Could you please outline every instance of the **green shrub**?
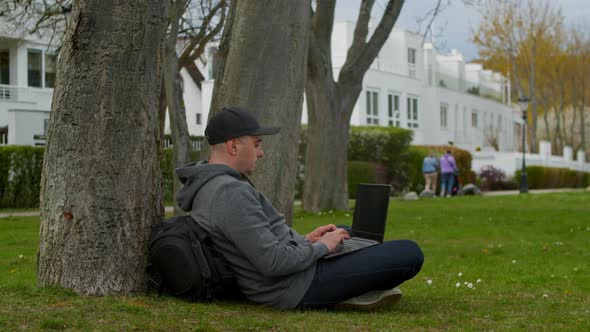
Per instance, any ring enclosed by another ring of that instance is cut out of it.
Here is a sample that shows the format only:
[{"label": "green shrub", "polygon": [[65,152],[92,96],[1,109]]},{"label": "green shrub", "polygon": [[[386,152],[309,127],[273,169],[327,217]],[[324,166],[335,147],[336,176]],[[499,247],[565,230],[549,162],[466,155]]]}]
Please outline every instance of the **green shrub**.
[{"label": "green shrub", "polygon": [[[416,146],[416,148],[424,150],[427,154],[429,151],[433,151],[439,159],[448,150],[450,150],[456,162],[457,166],[459,170],[459,176],[463,184],[474,181],[474,179],[471,173],[472,156],[470,152],[451,146]],[[420,165],[420,171],[422,166]]]},{"label": "green shrub", "polygon": [[[406,155],[402,169],[406,170],[406,176],[399,174],[398,177],[400,179],[404,179],[406,184],[405,191],[412,191],[420,193],[424,189],[425,185],[424,177],[422,171],[422,166],[424,158],[427,156],[429,151],[420,147],[412,146],[406,154]],[[440,175],[437,180],[440,181]],[[437,188],[441,186],[437,186]]]},{"label": "green shrub", "polygon": [[[0,208],[39,208],[40,186],[44,152],[44,147],[20,146],[0,146]],[[172,149],[165,149],[163,157],[161,161],[162,173],[162,185],[165,202],[172,202],[173,198],[173,186],[172,153]],[[200,151],[191,151],[191,160],[198,160]]]},{"label": "green shrub", "polygon": [[[374,182],[392,184],[394,192],[401,191],[406,189],[409,169],[407,160],[410,156],[408,151],[412,138],[413,132],[409,130],[393,127],[361,127],[353,126],[350,130],[350,136],[348,152],[348,160],[372,162],[375,173],[375,178]],[[306,126],[302,126],[301,131],[299,147],[298,169],[296,187],[296,197],[300,199],[302,192],[304,177],[305,156],[307,140],[307,133]]]},{"label": "green shrub", "polygon": [[367,127],[351,127],[348,155],[348,160],[363,160],[384,163],[392,165],[398,162],[410,145],[412,140],[413,132],[405,129],[394,127],[376,127],[371,126]]},{"label": "green shrub", "polygon": [[[412,146],[403,156],[404,159],[401,164],[400,171],[404,171],[407,173],[398,175],[397,177],[406,181],[405,191],[411,191],[420,192],[424,189],[425,181],[422,172],[422,166],[424,158],[432,151],[438,160],[447,150],[451,150],[459,171],[459,177],[462,185],[475,182],[475,175],[471,169],[472,156],[469,152],[455,147],[443,146]],[[439,192],[441,176],[439,172],[437,188],[437,193]]]},{"label": "green shrub", "polygon": [[[170,205],[173,200],[173,181],[175,176],[175,172],[173,172],[173,152],[171,148],[169,149],[164,149],[164,153],[163,157],[161,161],[162,179],[162,188],[164,195],[164,202]],[[193,150],[191,153],[191,161],[199,160],[200,151]]]},{"label": "green shrub", "polygon": [[[582,188],[590,185],[590,173],[572,170],[564,168],[556,168],[537,166],[529,166],[526,168],[527,172],[527,181],[529,189],[540,189],[563,188]],[[515,175],[515,181],[520,181],[522,171],[518,170]]]},{"label": "green shrub", "polygon": [[0,208],[22,208],[39,207],[40,186],[44,149],[43,147],[23,146],[2,146],[0,149]]},{"label": "green shrub", "polygon": [[357,192],[358,184],[363,183],[377,183],[376,172],[376,164],[364,161],[348,161],[348,192],[350,198],[355,198]]}]

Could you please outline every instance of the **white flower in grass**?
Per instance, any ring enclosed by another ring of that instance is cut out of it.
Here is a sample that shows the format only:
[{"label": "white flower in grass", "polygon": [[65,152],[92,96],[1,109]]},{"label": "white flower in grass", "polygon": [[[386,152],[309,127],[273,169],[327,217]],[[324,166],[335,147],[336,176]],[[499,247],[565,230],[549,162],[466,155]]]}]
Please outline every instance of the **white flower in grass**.
[{"label": "white flower in grass", "polygon": [[461,286],[461,283],[459,282],[457,282],[456,285],[457,288]]},{"label": "white flower in grass", "polygon": [[476,283],[480,283],[482,280],[481,279],[477,279]]},{"label": "white flower in grass", "polygon": [[543,298],[546,299],[550,296],[547,294],[543,294]]},{"label": "white flower in grass", "polygon": [[458,275],[458,277],[461,277],[462,276],[462,272],[459,272]]},{"label": "white flower in grass", "polygon": [[24,255],[20,254],[19,257],[19,259],[23,259],[24,257]]},{"label": "white flower in grass", "polygon": [[[577,272],[578,271],[578,267],[575,267],[574,266],[573,271]],[[22,255],[21,254],[21,256],[22,256]]]},{"label": "white flower in grass", "polygon": [[345,213],[344,216],[348,217],[351,215],[349,213]]},{"label": "white flower in grass", "polygon": [[518,260],[513,260],[512,262],[513,264],[518,262],[516,261]]},{"label": "white flower in grass", "polygon": [[426,281],[428,285],[431,285],[432,284],[432,280],[430,279],[429,279]]},{"label": "white flower in grass", "polygon": [[471,289],[471,288],[475,288],[474,287],[472,283],[468,283],[467,286],[467,287]]},{"label": "white flower in grass", "polygon": [[550,277],[553,278],[556,276],[552,274]]},{"label": "white flower in grass", "polygon": [[464,284],[465,285],[467,285],[469,283],[465,281]]},{"label": "white flower in grass", "polygon": [[555,245],[563,245],[563,242],[557,241],[556,243],[555,241]]}]

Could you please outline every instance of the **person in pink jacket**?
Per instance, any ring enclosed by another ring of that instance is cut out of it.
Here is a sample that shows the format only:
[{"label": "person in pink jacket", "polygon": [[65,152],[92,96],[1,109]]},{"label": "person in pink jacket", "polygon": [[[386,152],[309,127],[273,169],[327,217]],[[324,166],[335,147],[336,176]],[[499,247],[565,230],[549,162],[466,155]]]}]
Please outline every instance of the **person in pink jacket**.
[{"label": "person in pink jacket", "polygon": [[448,196],[450,197],[452,193],[452,189],[454,184],[454,172],[458,171],[454,157],[452,155],[450,150],[446,150],[448,151],[440,158],[440,167],[442,175],[441,184],[441,191],[440,195],[444,197]]}]

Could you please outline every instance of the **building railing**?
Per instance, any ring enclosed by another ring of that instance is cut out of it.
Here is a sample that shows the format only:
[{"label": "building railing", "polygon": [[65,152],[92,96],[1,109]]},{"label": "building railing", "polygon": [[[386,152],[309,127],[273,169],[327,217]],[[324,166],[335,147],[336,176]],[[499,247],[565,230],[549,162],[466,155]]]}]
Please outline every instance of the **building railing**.
[{"label": "building railing", "polygon": [[19,92],[19,88],[15,86],[5,85],[0,85],[0,100],[17,101],[18,101]]},{"label": "building railing", "polygon": [[0,84],[0,101],[21,102],[34,103],[38,103],[42,100],[45,100],[49,103],[54,90],[50,88],[22,87],[11,85],[4,85]]},{"label": "building railing", "polygon": [[499,83],[491,83],[494,84],[498,84],[499,90],[486,86],[480,83],[454,77],[450,75],[439,72],[435,72],[435,80],[434,85],[456,91],[470,94],[484,98],[491,99],[498,102],[503,103],[505,99],[502,92],[503,84]]},{"label": "building railing", "polygon": [[[586,160],[584,151],[578,151],[576,160],[573,159],[571,148],[565,147],[563,156],[557,156],[542,152],[538,154],[526,153],[524,157],[526,161],[526,166],[537,166],[557,168],[566,168],[572,170],[579,171],[590,172],[590,164]],[[480,171],[483,166],[492,166],[496,168],[501,169],[505,172],[507,176],[513,176],[517,171],[521,169],[523,156],[521,152],[501,152],[490,151],[486,152],[472,152],[472,167],[476,172]]]},{"label": "building railing", "polygon": [[[202,146],[202,143],[204,139],[204,137],[200,136],[190,136],[190,143],[192,150],[196,151],[200,151]],[[167,134],[166,136],[165,134],[164,144],[164,148],[171,148],[173,147],[172,140],[171,136]]]}]

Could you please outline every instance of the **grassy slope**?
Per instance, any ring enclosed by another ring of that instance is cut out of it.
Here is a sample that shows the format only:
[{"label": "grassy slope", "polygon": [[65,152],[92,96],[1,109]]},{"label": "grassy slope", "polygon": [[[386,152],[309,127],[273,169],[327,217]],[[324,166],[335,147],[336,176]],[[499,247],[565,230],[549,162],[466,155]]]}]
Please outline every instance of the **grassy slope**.
[{"label": "grassy slope", "polygon": [[[590,330],[590,197],[590,193],[572,193],[500,197],[471,197],[408,202],[395,200],[391,202],[387,239],[407,238],[416,240],[423,248],[426,259],[422,272],[413,280],[403,285],[404,297],[401,304],[371,313],[339,312],[283,312],[251,305],[234,303],[194,304],[154,296],[93,298],[81,297],[61,289],[35,289],[35,257],[38,240],[38,217],[0,219],[0,330],[36,330],[53,329],[92,330],[334,330],[515,330]],[[296,214],[295,227],[301,234],[325,223],[350,223],[351,216],[340,212],[318,215]],[[471,282],[475,288],[468,288],[464,282]]]}]

